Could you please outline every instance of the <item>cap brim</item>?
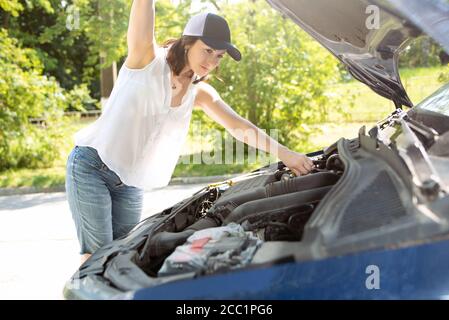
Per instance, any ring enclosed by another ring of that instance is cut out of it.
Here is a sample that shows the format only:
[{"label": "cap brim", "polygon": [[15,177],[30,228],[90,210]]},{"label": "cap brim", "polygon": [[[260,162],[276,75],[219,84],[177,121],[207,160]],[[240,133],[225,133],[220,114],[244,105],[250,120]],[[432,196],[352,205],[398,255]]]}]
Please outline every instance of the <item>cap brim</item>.
[{"label": "cap brim", "polygon": [[209,38],[205,37],[200,37],[201,40],[206,44],[212,48],[218,50],[226,50],[227,52],[234,60],[239,61],[241,60],[241,55],[240,51],[231,44],[227,42]]}]

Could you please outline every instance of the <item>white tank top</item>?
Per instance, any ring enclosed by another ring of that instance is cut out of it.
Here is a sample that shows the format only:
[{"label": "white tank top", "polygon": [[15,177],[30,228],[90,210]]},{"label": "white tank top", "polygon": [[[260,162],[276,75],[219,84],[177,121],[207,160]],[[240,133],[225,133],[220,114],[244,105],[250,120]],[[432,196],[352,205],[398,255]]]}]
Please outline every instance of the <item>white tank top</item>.
[{"label": "white tank top", "polygon": [[193,105],[197,90],[196,85],[191,83],[179,107],[170,107],[172,92],[170,81],[170,70],[166,57],[169,48],[157,48],[156,56],[152,62],[141,69],[130,69],[123,65],[120,70],[114,87],[100,117],[93,123],[77,132],[74,137],[75,145],[82,146],[89,146],[95,148],[103,162],[120,177],[123,183],[146,190],[166,186],[169,182],[179,157],[183,145],[187,136]]}]

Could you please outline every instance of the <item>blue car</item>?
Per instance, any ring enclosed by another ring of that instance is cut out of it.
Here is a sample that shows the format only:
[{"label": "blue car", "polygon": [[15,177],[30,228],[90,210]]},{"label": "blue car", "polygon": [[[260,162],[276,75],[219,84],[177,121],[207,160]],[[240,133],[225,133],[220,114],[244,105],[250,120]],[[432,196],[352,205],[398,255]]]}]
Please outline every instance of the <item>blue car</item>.
[{"label": "blue car", "polygon": [[[432,37],[449,53],[449,3],[442,0],[267,0],[270,5],[301,27],[345,64],[351,74],[380,95],[393,101],[396,107],[388,117],[380,121],[372,128],[362,127],[353,139],[341,139],[324,149],[308,154],[316,165],[310,174],[296,177],[282,162],[262,168],[236,178],[207,186],[186,199],[141,222],[127,235],[99,249],[79,269],[65,285],[64,296],[70,299],[449,299],[449,133],[449,83],[414,107],[401,82],[398,71],[398,54],[410,40],[424,34]],[[368,7],[378,14],[378,24],[368,25],[366,20]]]}]

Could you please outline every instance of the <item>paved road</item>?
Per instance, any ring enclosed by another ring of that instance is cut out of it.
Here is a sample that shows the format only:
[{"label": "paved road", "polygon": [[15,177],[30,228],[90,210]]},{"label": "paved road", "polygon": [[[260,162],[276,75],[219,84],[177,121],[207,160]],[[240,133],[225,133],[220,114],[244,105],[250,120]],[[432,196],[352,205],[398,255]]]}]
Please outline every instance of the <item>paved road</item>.
[{"label": "paved road", "polygon": [[[7,196],[0,197],[0,299],[63,299],[62,292],[64,284],[76,270],[79,265],[79,248],[74,227],[66,198],[66,194],[62,192]],[[188,197],[207,184],[196,184],[194,185],[176,185],[145,193],[142,219],[159,212],[181,200]]]}]

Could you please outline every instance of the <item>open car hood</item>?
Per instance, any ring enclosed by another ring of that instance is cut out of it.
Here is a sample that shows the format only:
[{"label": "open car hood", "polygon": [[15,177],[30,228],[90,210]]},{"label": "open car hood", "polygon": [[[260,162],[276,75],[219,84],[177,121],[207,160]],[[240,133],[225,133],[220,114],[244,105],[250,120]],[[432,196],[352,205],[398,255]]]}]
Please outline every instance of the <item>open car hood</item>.
[{"label": "open car hood", "polygon": [[398,70],[398,55],[402,48],[407,45],[409,40],[425,33],[437,41],[449,52],[449,3],[442,0],[272,0],[266,1],[284,15],[290,18],[343,62],[354,77],[367,85],[378,94],[393,101],[398,108],[402,105],[412,107],[413,105],[401,82]]}]

